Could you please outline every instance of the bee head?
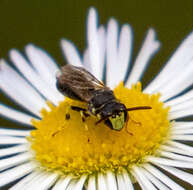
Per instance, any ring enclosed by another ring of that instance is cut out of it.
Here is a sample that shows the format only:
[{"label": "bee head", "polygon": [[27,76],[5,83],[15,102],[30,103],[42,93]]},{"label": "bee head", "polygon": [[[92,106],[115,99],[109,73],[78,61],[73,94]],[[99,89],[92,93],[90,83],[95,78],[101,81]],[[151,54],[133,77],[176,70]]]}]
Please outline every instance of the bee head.
[{"label": "bee head", "polygon": [[120,103],[117,103],[112,107],[111,112],[112,112],[109,116],[105,121],[105,124],[111,128],[111,129],[119,131],[124,127],[127,117],[127,113],[126,109],[124,105]]},{"label": "bee head", "polygon": [[127,112],[129,111],[140,110],[152,109],[152,107],[148,106],[140,106],[128,108],[125,107],[125,105],[118,102],[112,102],[108,104],[102,109],[101,113],[101,117],[102,116],[100,120],[95,123],[97,124],[103,121],[104,121],[107,126],[114,130],[120,131],[124,126],[127,120],[128,114]]},{"label": "bee head", "polygon": [[119,131],[124,127],[125,121],[124,113],[122,111],[119,116],[117,113],[117,115],[113,115],[108,118],[105,122],[105,124],[111,128],[111,129]]}]

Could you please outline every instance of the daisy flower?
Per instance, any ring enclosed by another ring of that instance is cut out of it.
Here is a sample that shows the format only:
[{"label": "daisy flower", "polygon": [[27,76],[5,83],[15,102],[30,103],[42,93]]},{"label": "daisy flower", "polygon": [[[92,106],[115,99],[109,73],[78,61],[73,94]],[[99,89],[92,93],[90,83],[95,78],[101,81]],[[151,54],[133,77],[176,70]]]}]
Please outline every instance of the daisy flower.
[{"label": "daisy flower", "polygon": [[[25,57],[16,49],[11,50],[9,56],[14,68],[4,60],[0,60],[0,87],[3,92],[16,103],[26,109],[29,113],[24,113],[0,103],[0,115],[20,123],[23,129],[13,129],[5,127],[0,127],[0,187],[13,183],[11,190],[32,189],[43,190],[47,189],[58,190],[115,190],[136,189],[138,185],[144,190],[155,189],[166,190],[170,189],[181,190],[186,189],[176,182],[176,178],[193,185],[193,176],[190,172],[193,168],[193,149],[190,144],[193,140],[193,122],[182,119],[193,114],[193,91],[191,87],[193,83],[193,33],[189,34],[155,78],[143,90],[140,80],[152,56],[158,51],[160,44],[153,29],[149,29],[139,53],[136,58],[132,68],[130,66],[133,41],[132,28],[127,24],[120,27],[114,19],[110,19],[106,27],[98,25],[98,20],[96,10],[91,8],[88,15],[87,28],[87,47],[81,57],[76,48],[70,41],[63,39],[61,45],[68,64],[84,67],[97,78],[104,81],[107,86],[114,90],[115,97],[128,108],[138,106],[151,106],[152,110],[141,110],[128,112],[128,120],[121,131],[116,131],[109,128],[102,122],[96,126],[97,117],[88,117],[84,124],[79,113],[71,109],[72,105],[86,108],[86,103],[66,98],[56,89],[56,73],[60,70],[54,60],[43,50],[33,45],[27,45],[25,49]],[[131,70],[128,77],[128,70]]]}]

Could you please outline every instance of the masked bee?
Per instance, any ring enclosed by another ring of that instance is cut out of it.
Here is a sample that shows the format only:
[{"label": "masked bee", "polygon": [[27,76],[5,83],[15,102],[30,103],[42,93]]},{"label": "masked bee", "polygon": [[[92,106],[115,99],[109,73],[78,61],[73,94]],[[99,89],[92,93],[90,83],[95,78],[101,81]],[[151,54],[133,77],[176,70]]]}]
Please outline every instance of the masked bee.
[{"label": "masked bee", "polygon": [[82,67],[77,67],[70,65],[66,65],[61,68],[61,74],[58,75],[56,85],[58,90],[64,95],[72,99],[82,101],[87,103],[87,109],[82,108],[73,106],[71,106],[72,109],[80,112],[82,117],[82,121],[84,122],[86,117],[92,115],[96,116],[98,119],[97,124],[104,121],[107,126],[114,130],[120,131],[124,126],[129,117],[127,112],[135,110],[152,109],[148,106],[143,106],[128,108],[126,108],[124,104],[120,103],[115,97],[113,91],[104,85],[101,81],[97,80],[94,76]]}]

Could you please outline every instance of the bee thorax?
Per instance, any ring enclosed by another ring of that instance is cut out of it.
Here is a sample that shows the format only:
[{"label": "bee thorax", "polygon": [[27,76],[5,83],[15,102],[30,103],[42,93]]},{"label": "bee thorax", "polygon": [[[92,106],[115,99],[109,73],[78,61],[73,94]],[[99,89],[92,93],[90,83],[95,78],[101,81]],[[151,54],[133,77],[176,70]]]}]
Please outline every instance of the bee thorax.
[{"label": "bee thorax", "polygon": [[105,90],[101,89],[103,90],[98,90],[93,92],[93,96],[91,100],[89,102],[90,105],[92,105],[92,107],[97,108],[95,109],[99,108],[104,105],[111,101],[115,100],[115,97],[112,91],[110,90]]}]

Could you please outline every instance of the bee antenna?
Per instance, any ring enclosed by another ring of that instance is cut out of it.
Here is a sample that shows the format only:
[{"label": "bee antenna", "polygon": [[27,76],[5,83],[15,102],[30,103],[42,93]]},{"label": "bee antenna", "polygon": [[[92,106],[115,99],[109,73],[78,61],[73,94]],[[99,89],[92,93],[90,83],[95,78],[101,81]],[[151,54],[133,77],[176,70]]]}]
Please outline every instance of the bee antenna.
[{"label": "bee antenna", "polygon": [[[152,109],[152,107],[148,106],[140,106],[136,107],[126,108],[126,110],[121,110],[121,112],[128,111],[142,110],[148,109]],[[96,125],[103,121],[108,119],[109,117],[113,115],[112,113],[111,115],[109,115],[105,117],[102,118],[95,123]]]},{"label": "bee antenna", "polygon": [[113,115],[112,113],[111,115],[109,115],[107,116],[102,118],[95,123],[96,125],[103,121],[108,119],[109,117]]},{"label": "bee antenna", "polygon": [[122,111],[130,111],[139,110],[152,109],[152,107],[148,106],[140,106],[136,107],[126,108],[127,109]]}]

